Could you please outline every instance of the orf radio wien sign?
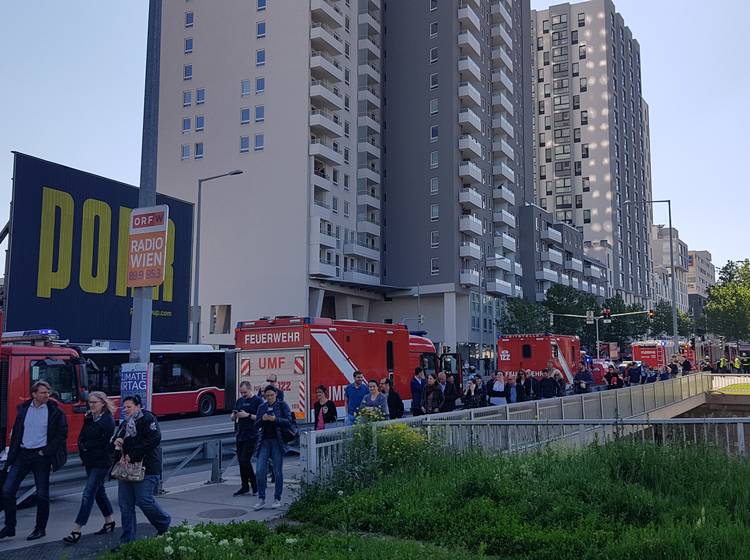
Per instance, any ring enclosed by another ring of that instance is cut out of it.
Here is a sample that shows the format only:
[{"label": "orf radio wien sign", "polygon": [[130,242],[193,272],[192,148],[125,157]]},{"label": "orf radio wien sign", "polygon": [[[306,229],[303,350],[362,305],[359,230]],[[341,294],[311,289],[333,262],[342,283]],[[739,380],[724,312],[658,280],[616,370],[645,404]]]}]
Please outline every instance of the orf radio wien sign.
[{"label": "orf radio wien sign", "polygon": [[128,245],[128,258],[127,287],[151,287],[160,285],[165,279],[165,265],[167,257],[168,225],[168,206],[161,205],[144,208],[137,208],[132,211],[130,218]]}]

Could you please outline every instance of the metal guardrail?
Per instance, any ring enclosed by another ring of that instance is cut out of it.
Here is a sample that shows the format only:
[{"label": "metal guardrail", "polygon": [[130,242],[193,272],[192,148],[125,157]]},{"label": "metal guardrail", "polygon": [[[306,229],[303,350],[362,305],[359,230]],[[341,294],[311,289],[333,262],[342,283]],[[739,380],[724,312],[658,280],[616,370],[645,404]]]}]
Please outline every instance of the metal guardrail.
[{"label": "metal guardrail", "polygon": [[[552,421],[630,418],[645,415],[665,406],[677,403],[711,390],[750,380],[750,376],[715,375],[702,373],[696,373],[668,380],[625,388],[577,395],[437,414],[392,420],[373,424],[376,429],[398,423],[414,426],[421,426],[438,421],[473,421],[495,420],[518,421],[535,420]],[[342,461],[348,439],[352,433],[351,426],[317,431],[303,432],[300,437],[303,478],[306,482],[325,481],[332,476],[335,466]],[[559,427],[560,436],[568,435],[569,431],[564,422]]]}]

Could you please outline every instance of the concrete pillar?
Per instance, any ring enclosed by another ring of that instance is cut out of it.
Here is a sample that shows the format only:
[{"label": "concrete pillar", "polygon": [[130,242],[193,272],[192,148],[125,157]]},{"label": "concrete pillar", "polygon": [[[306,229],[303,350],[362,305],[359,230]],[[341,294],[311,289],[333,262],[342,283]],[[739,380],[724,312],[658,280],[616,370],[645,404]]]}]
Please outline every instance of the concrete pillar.
[{"label": "concrete pillar", "polygon": [[308,315],[312,317],[320,317],[322,313],[323,300],[325,294],[325,290],[318,288],[309,288],[309,302]]},{"label": "concrete pillar", "polygon": [[444,297],[443,309],[444,315],[444,339],[443,344],[449,346],[450,346],[452,352],[457,351],[456,312],[456,292],[445,292],[443,297]]}]

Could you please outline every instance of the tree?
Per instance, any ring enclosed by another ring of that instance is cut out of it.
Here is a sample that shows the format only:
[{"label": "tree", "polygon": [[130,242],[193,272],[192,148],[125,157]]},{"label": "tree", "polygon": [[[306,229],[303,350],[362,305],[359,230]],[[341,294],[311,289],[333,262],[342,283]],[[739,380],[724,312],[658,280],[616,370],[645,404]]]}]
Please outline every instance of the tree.
[{"label": "tree", "polygon": [[[621,349],[629,344],[634,340],[649,333],[649,321],[645,313],[625,316],[623,317],[613,317],[611,323],[603,325],[602,331],[600,335],[601,340],[611,342],[617,342]],[[603,307],[610,309],[612,314],[629,313],[634,312],[643,311],[643,307],[637,304],[626,304],[619,293],[613,297],[606,300]]]},{"label": "tree", "polygon": [[750,338],[750,261],[746,260],[739,265],[731,261],[719,271],[719,281],[708,289],[708,298],[704,308],[708,330],[724,337],[728,340],[737,342]]},{"label": "tree", "polygon": [[499,333],[508,334],[541,333],[550,331],[549,318],[549,312],[542,304],[518,298],[512,298],[507,300],[505,308],[501,318],[498,322]]},{"label": "tree", "polygon": [[[595,297],[568,286],[556,284],[547,291],[545,305],[549,311],[555,314],[563,314],[586,315],[587,311],[592,311],[597,315],[600,309]],[[580,337],[583,345],[590,349],[595,348],[595,325],[586,325],[585,318],[562,317],[555,316],[553,330],[556,334],[575,335]]]}]

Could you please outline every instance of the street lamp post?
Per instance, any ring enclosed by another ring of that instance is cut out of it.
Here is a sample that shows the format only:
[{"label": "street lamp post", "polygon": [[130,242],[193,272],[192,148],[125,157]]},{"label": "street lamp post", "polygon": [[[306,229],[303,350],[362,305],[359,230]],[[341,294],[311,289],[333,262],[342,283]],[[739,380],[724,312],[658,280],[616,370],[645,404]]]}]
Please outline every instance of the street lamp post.
[{"label": "street lamp post", "polygon": [[193,301],[191,309],[191,321],[192,325],[191,344],[199,344],[200,340],[200,321],[199,288],[200,254],[201,222],[202,194],[202,183],[228,176],[243,174],[243,170],[234,170],[229,172],[201,179],[198,180],[198,185],[196,229],[195,250],[195,263],[193,273]]},{"label": "street lamp post", "polygon": [[[672,328],[674,348],[676,353],[680,353],[678,326],[678,315],[676,301],[676,275],[673,242],[673,229],[672,224],[671,201],[670,199],[663,200],[645,200],[640,203],[645,204],[667,203],[668,208],[669,242],[671,285]],[[623,205],[634,203],[634,201],[626,200]]]}]

